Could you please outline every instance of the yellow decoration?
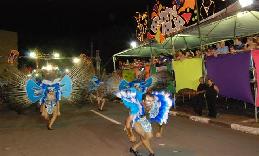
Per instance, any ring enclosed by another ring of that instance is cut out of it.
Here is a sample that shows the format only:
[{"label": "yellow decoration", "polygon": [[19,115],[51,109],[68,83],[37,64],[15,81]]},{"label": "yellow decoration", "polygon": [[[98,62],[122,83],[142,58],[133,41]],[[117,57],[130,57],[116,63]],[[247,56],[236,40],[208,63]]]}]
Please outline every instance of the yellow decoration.
[{"label": "yellow decoration", "polygon": [[122,71],[122,75],[123,79],[124,79],[129,82],[133,81],[135,78],[135,71],[131,69],[126,69]]},{"label": "yellow decoration", "polygon": [[179,10],[178,13],[184,12],[185,10],[189,8],[193,10],[195,9],[195,0],[185,0],[184,4],[183,5]]},{"label": "yellow decoration", "polygon": [[138,40],[141,42],[143,42],[145,39],[147,33],[148,23],[148,13],[146,12],[142,13],[136,12],[136,16],[134,16],[135,19],[137,23],[136,35]]},{"label": "yellow decoration", "polygon": [[165,37],[164,36],[161,32],[161,24],[157,30],[157,33],[155,35],[155,40],[160,44],[164,42],[165,41]]},{"label": "yellow decoration", "polygon": [[180,90],[185,88],[192,89],[196,90],[199,84],[199,79],[202,75],[202,59],[200,58],[195,58],[191,59],[186,59],[182,61],[173,61],[173,68],[175,72],[176,86],[176,92],[178,92]]}]

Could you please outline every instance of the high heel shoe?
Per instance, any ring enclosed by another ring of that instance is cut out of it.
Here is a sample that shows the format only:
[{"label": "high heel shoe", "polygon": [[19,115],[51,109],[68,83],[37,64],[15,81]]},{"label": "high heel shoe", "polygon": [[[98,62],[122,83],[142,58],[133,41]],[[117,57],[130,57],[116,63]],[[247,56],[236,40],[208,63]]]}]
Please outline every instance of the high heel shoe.
[{"label": "high heel shoe", "polygon": [[141,154],[137,151],[133,150],[132,146],[130,149],[130,152],[134,154],[134,156],[141,156]]},{"label": "high heel shoe", "polygon": [[154,153],[150,153],[149,156],[155,156],[155,154]]},{"label": "high heel shoe", "polygon": [[50,127],[47,125],[47,129],[50,130],[54,130],[54,129]]}]

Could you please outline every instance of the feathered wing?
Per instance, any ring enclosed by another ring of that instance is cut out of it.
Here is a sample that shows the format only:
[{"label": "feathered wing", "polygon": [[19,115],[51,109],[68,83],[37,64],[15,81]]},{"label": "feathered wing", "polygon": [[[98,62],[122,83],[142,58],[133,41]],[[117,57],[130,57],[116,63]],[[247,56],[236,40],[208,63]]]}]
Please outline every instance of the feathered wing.
[{"label": "feathered wing", "polygon": [[153,87],[157,81],[156,81],[155,77],[149,77],[149,78],[144,81],[145,80],[136,80],[129,83],[129,84],[130,87],[134,87],[136,85],[134,84],[139,84],[139,86],[141,90],[141,92],[146,93],[148,89]]},{"label": "feathered wing", "polygon": [[152,87],[154,79],[153,81],[153,77],[149,77],[149,78],[142,82],[140,87],[141,87],[142,92],[145,93],[147,92],[148,88]]},{"label": "feathered wing", "polygon": [[[150,84],[149,88],[153,88],[157,85],[158,81],[158,79],[156,75],[155,75],[151,76],[151,77],[147,79],[148,81],[149,86]],[[152,80],[149,80],[150,79]]]},{"label": "feathered wing", "polygon": [[0,81],[4,82],[0,89],[4,91],[1,93],[4,97],[3,99],[5,104],[11,106],[11,108],[17,109],[17,110],[22,107],[29,106],[31,103],[27,97],[26,88],[26,81],[28,80],[28,76],[26,75],[22,72],[18,70],[16,66],[11,65],[7,65],[0,69],[1,74],[0,75]]},{"label": "feathered wing", "polygon": [[126,81],[126,80],[116,77],[118,78],[112,77],[110,77],[110,78],[105,81],[104,80],[104,84],[106,87],[107,93],[109,94],[113,94],[121,90],[123,90],[129,88],[129,82]]},{"label": "feathered wing", "polygon": [[68,74],[72,81],[72,87],[73,89],[71,93],[71,99],[70,97],[71,102],[76,103],[81,100],[86,100],[88,92],[88,87],[90,79],[95,75],[95,71],[92,63],[90,59],[84,60],[85,59],[81,59],[81,63],[76,65],[72,67],[71,72]]},{"label": "feathered wing", "polygon": [[87,89],[88,87],[88,92],[91,93],[97,90],[100,86],[101,85],[101,81],[95,76],[88,82],[88,85]]},{"label": "feathered wing", "polygon": [[72,90],[72,79],[67,75],[66,74],[60,82],[61,91],[61,95],[66,98],[69,98],[71,96]]},{"label": "feathered wing", "polygon": [[153,82],[153,77],[149,77],[145,82],[145,85],[143,85],[147,88],[151,86]]},{"label": "feathered wing", "polygon": [[129,82],[123,79],[123,80],[120,81],[119,86],[119,90],[123,90],[129,88],[130,87]]},{"label": "feathered wing", "polygon": [[142,111],[143,106],[141,105],[142,97],[143,94],[136,89],[134,88],[130,88],[122,90],[116,92],[115,95],[122,100],[123,103],[125,107],[131,110],[131,112],[134,107],[134,113],[138,114],[138,115],[143,113]]},{"label": "feathered wing", "polygon": [[149,113],[151,122],[155,122],[161,125],[164,124],[166,124],[168,119],[170,110],[173,105],[174,105],[174,101],[169,93],[163,92],[154,92],[153,94],[155,97],[155,102],[152,108]]},{"label": "feathered wing", "polygon": [[31,103],[34,103],[38,101],[44,96],[43,93],[42,89],[34,80],[30,79],[26,82],[26,92],[27,96]]}]

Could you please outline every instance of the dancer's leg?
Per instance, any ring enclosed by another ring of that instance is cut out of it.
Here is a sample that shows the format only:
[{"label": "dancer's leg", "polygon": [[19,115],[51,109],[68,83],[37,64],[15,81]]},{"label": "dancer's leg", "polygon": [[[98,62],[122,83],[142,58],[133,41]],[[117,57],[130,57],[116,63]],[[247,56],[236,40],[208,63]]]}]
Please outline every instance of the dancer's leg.
[{"label": "dancer's leg", "polygon": [[104,105],[106,100],[104,99],[106,98],[102,98],[101,102],[102,101],[100,108],[100,110],[103,110]]},{"label": "dancer's leg", "polygon": [[43,106],[45,105],[41,104],[40,107],[40,111],[42,114],[43,110]]},{"label": "dancer's leg", "polygon": [[156,133],[156,137],[158,138],[162,137],[163,127],[163,125],[158,125],[158,131]]},{"label": "dancer's leg", "polygon": [[53,125],[58,115],[57,105],[53,110],[53,112],[51,120],[50,120],[48,128],[51,129],[52,129],[52,125]]},{"label": "dancer's leg", "polygon": [[143,144],[141,139],[139,142],[134,145],[133,145],[132,149],[135,151],[137,151],[137,150],[139,147],[140,146]]},{"label": "dancer's leg", "polygon": [[141,140],[143,144],[148,150],[149,152],[153,154],[154,152],[152,148],[151,147],[150,140],[152,137],[151,138],[152,134],[147,134],[149,135],[151,135],[145,138],[141,137]]},{"label": "dancer's leg", "polygon": [[[135,122],[134,128],[138,135],[139,134],[141,138],[141,141],[146,148],[147,148],[150,153],[154,153],[153,149],[151,147],[150,143],[150,139],[153,137],[152,132],[145,132],[143,128],[142,129],[142,125],[138,122],[136,124]],[[137,144],[134,147],[133,145],[133,149],[136,150],[138,146],[141,146]]]},{"label": "dancer's leg", "polygon": [[49,116],[45,107],[45,105],[42,105],[42,116],[43,116],[45,120],[49,120]]},{"label": "dancer's leg", "polygon": [[126,125],[126,131],[130,141],[133,142],[137,141],[136,140],[135,136],[134,135],[132,130],[131,123],[133,121],[134,117],[134,115],[129,115],[127,119],[126,120],[125,127]]},{"label": "dancer's leg", "polygon": [[90,102],[93,103],[93,98],[95,98],[95,96],[91,93],[89,96]]}]

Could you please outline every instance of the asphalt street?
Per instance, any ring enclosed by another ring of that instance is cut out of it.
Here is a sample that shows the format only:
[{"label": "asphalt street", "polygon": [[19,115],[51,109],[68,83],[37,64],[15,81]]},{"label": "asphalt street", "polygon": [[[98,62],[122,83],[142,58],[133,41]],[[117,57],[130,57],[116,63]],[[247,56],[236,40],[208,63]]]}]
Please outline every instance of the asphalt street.
[{"label": "asphalt street", "polygon": [[[0,114],[0,156],[48,156],[50,155],[61,156],[131,156],[129,149],[132,145],[128,141],[123,129],[124,120],[128,113],[121,103],[113,103],[109,102],[106,106],[104,111],[99,112],[94,105],[86,104],[79,107],[75,105],[71,105],[67,104],[62,107],[62,116],[57,121],[54,126],[55,130],[51,131],[46,129],[46,123],[40,117],[38,112],[28,112],[23,115],[18,115],[13,112],[5,112]],[[157,156],[234,156],[257,156],[259,152],[259,137],[238,132],[226,128],[198,123],[184,118],[170,116],[169,123],[167,124],[162,138],[155,138],[151,141]],[[148,154],[143,147],[139,150],[144,156]]]}]

